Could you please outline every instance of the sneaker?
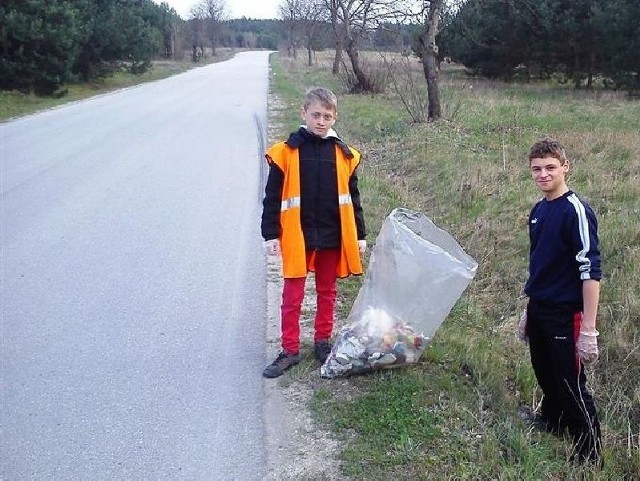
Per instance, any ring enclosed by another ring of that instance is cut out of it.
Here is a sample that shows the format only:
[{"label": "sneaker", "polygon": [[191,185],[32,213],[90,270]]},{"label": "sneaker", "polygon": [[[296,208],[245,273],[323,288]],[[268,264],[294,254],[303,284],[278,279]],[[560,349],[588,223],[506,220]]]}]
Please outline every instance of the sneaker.
[{"label": "sneaker", "polygon": [[331,343],[327,340],[322,340],[314,343],[314,352],[316,359],[323,363],[325,362],[331,352],[332,348]]},{"label": "sneaker", "polygon": [[290,354],[283,351],[277,357],[273,362],[273,363],[266,367],[263,372],[263,376],[269,378],[273,378],[281,376],[285,371],[300,362],[300,354]]},{"label": "sneaker", "polygon": [[544,432],[558,436],[562,434],[562,430],[560,426],[544,418],[538,413],[526,406],[521,406],[518,411],[518,416],[531,427],[539,431]]}]

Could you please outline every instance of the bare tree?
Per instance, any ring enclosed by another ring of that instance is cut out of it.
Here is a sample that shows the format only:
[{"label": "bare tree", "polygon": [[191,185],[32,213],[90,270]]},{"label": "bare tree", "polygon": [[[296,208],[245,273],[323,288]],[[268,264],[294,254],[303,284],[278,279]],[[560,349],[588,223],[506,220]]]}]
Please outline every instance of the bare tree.
[{"label": "bare tree", "polygon": [[303,10],[303,5],[307,2],[304,0],[282,0],[278,7],[278,14],[280,19],[282,19],[285,27],[285,41],[288,56],[292,56],[295,60],[297,57],[297,49],[300,42],[301,32],[301,13]]},{"label": "bare tree", "polygon": [[192,59],[195,62],[199,61],[204,55],[204,29],[206,13],[201,3],[191,6],[190,12],[189,27],[191,39]]},{"label": "bare tree", "polygon": [[328,12],[326,8],[325,0],[283,0],[279,5],[279,16],[284,21],[286,28],[286,38],[288,54],[297,57],[296,50],[298,45],[303,44],[307,51],[308,63],[310,67],[313,63],[313,52],[317,47],[326,31],[328,16]]},{"label": "bare tree", "polygon": [[408,0],[336,0],[338,8],[338,19],[342,24],[344,35],[345,49],[350,61],[356,83],[352,88],[357,91],[374,91],[376,87],[375,83],[363,67],[360,57],[360,42],[381,23],[406,20],[412,16],[412,2]]},{"label": "bare tree", "polygon": [[300,30],[304,44],[307,50],[308,58],[308,65],[312,67],[313,61],[313,51],[316,50],[326,30],[326,25],[328,17],[323,0],[310,0],[306,2],[302,2],[302,11],[300,17],[301,26]]},{"label": "bare tree", "polygon": [[344,35],[343,24],[339,19],[339,0],[323,0],[324,6],[328,11],[334,36],[335,52],[332,69],[332,74],[337,75],[340,71],[340,66],[342,62],[342,55],[344,47]]},{"label": "bare tree", "polygon": [[397,95],[413,122],[418,123],[422,123],[426,120],[428,103],[427,98],[427,93],[424,87],[423,72],[418,70],[418,66],[414,66],[414,59],[404,55],[399,57],[393,55],[389,60],[384,53],[380,53],[389,71],[389,85],[392,91]]},{"label": "bare tree", "polygon": [[428,105],[427,120],[435,120],[441,117],[441,112],[440,93],[438,80],[439,74],[438,49],[436,42],[436,36],[438,32],[440,17],[446,0],[431,0],[424,2],[424,30],[420,38],[422,63],[425,77],[427,82],[428,98]]},{"label": "bare tree", "polygon": [[204,30],[212,50],[212,55],[216,56],[216,48],[219,40],[222,23],[226,16],[226,5],[224,0],[201,0],[198,6],[203,18]]}]

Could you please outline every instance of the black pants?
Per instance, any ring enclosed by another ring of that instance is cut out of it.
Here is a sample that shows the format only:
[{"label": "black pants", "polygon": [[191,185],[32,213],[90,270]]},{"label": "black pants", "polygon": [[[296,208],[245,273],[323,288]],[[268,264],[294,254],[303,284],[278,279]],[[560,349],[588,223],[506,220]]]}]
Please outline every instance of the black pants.
[{"label": "black pants", "polygon": [[527,331],[532,365],[538,382],[544,394],[540,415],[552,430],[561,433],[567,428],[573,439],[576,455],[583,459],[596,460],[601,456],[601,437],[600,426],[593,397],[587,388],[584,367],[577,354],[576,347],[582,316],[580,307],[568,305],[542,303],[529,300],[527,312]]}]

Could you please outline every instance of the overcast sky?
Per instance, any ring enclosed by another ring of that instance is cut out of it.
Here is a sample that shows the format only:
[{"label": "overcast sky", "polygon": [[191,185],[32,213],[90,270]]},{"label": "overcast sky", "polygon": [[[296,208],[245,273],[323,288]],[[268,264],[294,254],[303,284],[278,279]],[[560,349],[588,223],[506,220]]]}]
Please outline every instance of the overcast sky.
[{"label": "overcast sky", "polygon": [[[248,18],[277,18],[277,7],[281,0],[224,0],[227,7],[227,11],[230,18],[240,18],[244,16]],[[189,11],[192,5],[199,3],[199,0],[153,0],[159,4],[164,1],[174,8],[180,16],[186,19],[189,15]]]}]

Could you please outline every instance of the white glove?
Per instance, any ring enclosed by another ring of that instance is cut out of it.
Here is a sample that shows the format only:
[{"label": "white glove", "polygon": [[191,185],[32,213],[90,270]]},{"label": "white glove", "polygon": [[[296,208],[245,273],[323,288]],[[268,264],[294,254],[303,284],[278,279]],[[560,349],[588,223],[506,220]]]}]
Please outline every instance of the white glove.
[{"label": "white glove", "polygon": [[599,332],[595,329],[591,331],[585,331],[581,330],[576,345],[577,353],[583,363],[588,364],[595,362],[598,358],[599,355],[597,339]]},{"label": "white glove", "polygon": [[366,240],[358,240],[358,247],[360,254],[364,254],[366,250],[367,246],[367,244]]},{"label": "white glove", "polygon": [[527,309],[525,308],[522,313],[519,320],[518,324],[517,335],[518,339],[525,344],[528,344],[529,340],[526,332],[527,322]]},{"label": "white glove", "polygon": [[272,239],[264,242],[264,247],[267,254],[267,255],[272,256],[281,256],[281,252],[280,241],[279,239]]}]

